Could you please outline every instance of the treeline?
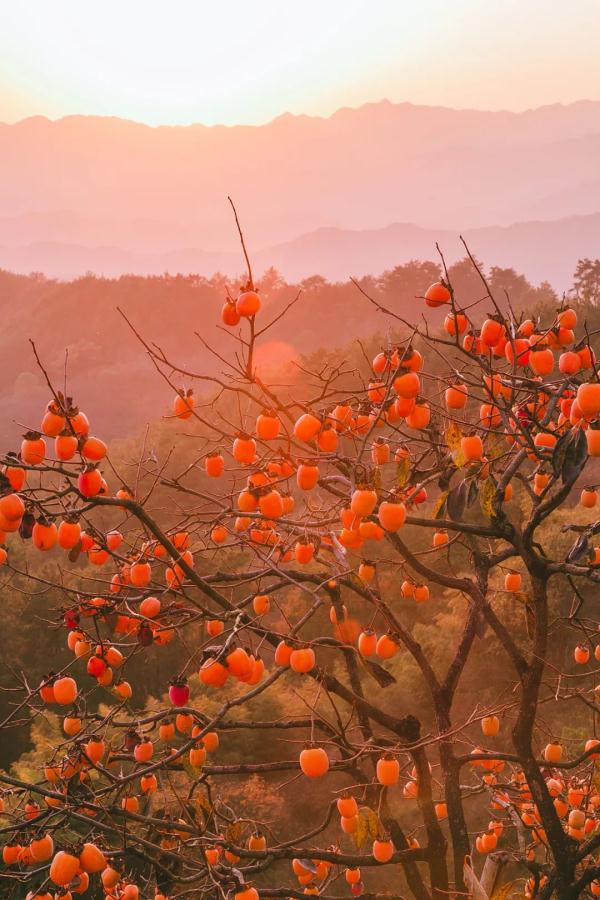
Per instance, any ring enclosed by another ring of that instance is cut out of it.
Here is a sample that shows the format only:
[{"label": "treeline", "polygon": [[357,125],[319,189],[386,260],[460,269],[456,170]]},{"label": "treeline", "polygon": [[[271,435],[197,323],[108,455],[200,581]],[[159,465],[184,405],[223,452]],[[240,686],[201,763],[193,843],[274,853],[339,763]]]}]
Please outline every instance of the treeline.
[{"label": "treeline", "polygon": [[[66,367],[67,388],[94,415],[107,438],[127,434],[164,411],[163,389],[157,381],[148,381],[153,369],[119,309],[148,341],[157,342],[173,360],[194,371],[214,371],[220,364],[199,338],[208,342],[219,354],[228,351],[231,337],[221,328],[220,311],[227,293],[235,294],[239,282],[217,274],[210,278],[200,275],[124,276],[112,280],[90,274],[67,283],[49,279],[40,274],[18,275],[0,270],[0,294],[3,312],[0,333],[0,366],[5,414],[0,427],[0,438],[15,445],[22,431],[21,424],[33,424],[47,392],[43,376],[36,368],[28,339],[35,340],[39,352],[53,377],[63,385]],[[273,268],[260,278],[266,320],[276,317],[297,294],[298,302],[269,332],[265,356],[283,360],[311,351],[319,343],[325,348],[340,347],[387,328],[375,306],[362,295],[352,281],[332,283],[317,275],[291,285]],[[412,319],[426,287],[443,274],[439,262],[413,261],[372,277],[363,278],[360,285],[373,298],[403,318]],[[494,294],[503,305],[509,300],[515,310],[555,305],[560,299],[548,282],[535,286],[514,270],[494,267],[484,271]],[[468,306],[485,294],[481,280],[468,260],[461,260],[448,268],[459,305]],[[596,302],[599,262],[583,261],[574,285],[574,296]],[[433,326],[440,320],[435,312],[429,314]],[[106,397],[114,401],[109,412]]]}]

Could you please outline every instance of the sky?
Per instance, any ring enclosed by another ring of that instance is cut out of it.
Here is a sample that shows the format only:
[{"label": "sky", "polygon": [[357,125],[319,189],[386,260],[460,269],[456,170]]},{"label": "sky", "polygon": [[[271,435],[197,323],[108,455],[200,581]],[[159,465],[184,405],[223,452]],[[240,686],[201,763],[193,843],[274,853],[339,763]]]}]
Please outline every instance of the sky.
[{"label": "sky", "polygon": [[464,108],[521,110],[550,103],[600,98],[600,0],[345,0],[103,0],[102,4],[77,0],[0,0],[0,121],[13,122],[35,114],[55,118],[73,114],[112,115],[152,124],[260,124],[284,113],[328,115],[341,107],[382,100]]}]

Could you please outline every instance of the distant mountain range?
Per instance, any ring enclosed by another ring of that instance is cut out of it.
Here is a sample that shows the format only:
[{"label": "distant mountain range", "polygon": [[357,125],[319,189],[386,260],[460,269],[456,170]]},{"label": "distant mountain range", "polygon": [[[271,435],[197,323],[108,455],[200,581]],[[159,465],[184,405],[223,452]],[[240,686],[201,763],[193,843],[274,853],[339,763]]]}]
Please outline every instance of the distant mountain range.
[{"label": "distant mountain range", "polygon": [[[292,240],[257,251],[253,256],[254,272],[260,273],[273,266],[294,282],[318,274],[333,281],[344,280],[352,275],[376,274],[412,259],[438,259],[436,240],[448,262],[453,262],[466,254],[458,231],[446,229],[427,229],[399,223],[380,229],[357,231],[334,228],[321,228]],[[533,282],[549,281],[559,292],[570,287],[577,260],[585,256],[595,257],[600,254],[600,213],[557,220],[524,222],[505,227],[497,226],[465,230],[463,236],[470,250],[487,264],[513,268],[523,273]],[[241,254],[234,252],[207,252],[194,247],[153,254],[126,250],[113,246],[88,247],[77,244],[40,242],[18,247],[0,246],[0,267],[18,272],[40,271],[51,277],[66,279],[76,277],[89,271],[109,277],[126,273],[154,274],[185,272],[238,274],[244,271]]]},{"label": "distant mountain range", "polygon": [[567,286],[578,256],[600,253],[600,102],[583,101],[564,106],[558,104],[520,113],[459,110],[383,102],[340,111],[328,118],[285,115],[264,126],[152,127],[120,119],[76,116],[53,121],[37,116],[13,125],[0,124],[0,266],[19,271],[38,271],[66,279],[89,270],[108,275],[170,271],[235,272],[242,270],[227,194],[235,197],[257,270],[274,265],[292,280],[316,273],[332,278],[375,272],[413,257],[434,258],[436,239],[453,259],[460,252],[456,235],[462,230],[475,253],[488,264],[513,265],[534,280],[549,279],[560,289]]}]

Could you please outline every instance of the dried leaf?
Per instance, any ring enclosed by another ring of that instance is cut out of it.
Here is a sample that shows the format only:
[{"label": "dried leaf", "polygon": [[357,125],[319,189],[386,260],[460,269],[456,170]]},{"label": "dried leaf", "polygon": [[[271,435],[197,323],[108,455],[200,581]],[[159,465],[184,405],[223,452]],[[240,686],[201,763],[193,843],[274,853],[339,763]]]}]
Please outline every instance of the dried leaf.
[{"label": "dried leaf", "polygon": [[552,457],[552,465],[555,478],[560,475],[570,445],[573,439],[573,431],[569,430],[560,437],[554,447]]},{"label": "dried leaf", "polygon": [[464,512],[466,504],[468,490],[467,481],[463,480],[447,494],[446,506],[449,517],[454,521],[460,521]]},{"label": "dried leaf", "polygon": [[378,683],[383,688],[384,688],[396,682],[396,678],[392,675],[384,668],[379,664],[367,659],[362,659],[363,666],[367,671]]},{"label": "dried leaf", "polygon": [[444,435],[446,443],[451,452],[455,452],[461,446],[461,442],[463,435],[459,426],[453,421],[451,421],[448,426]]},{"label": "dried leaf", "polygon": [[465,464],[466,460],[461,448],[461,442],[463,435],[459,426],[455,422],[451,422],[445,432],[445,441],[452,454],[455,465],[459,468]]},{"label": "dried leaf", "polygon": [[431,517],[435,519],[439,518],[442,514],[445,508],[446,503],[448,495],[448,490],[440,494],[433,506],[431,513]]},{"label": "dried leaf", "polygon": [[587,460],[587,441],[585,433],[582,429],[577,429],[575,436],[570,445],[561,469],[561,475],[563,484],[570,482],[574,482],[583,468]]},{"label": "dried leaf", "polygon": [[411,465],[409,458],[403,458],[398,460],[396,468],[396,484],[398,488],[404,487],[408,481]]},{"label": "dried leaf", "polygon": [[69,551],[68,558],[69,562],[76,563],[82,551],[81,543],[80,541]]},{"label": "dried leaf", "polygon": [[22,539],[27,540],[31,538],[34,526],[35,526],[35,518],[31,512],[25,512],[22,518],[19,528],[19,534]]},{"label": "dried leaf", "polygon": [[382,478],[381,469],[377,466],[373,471],[372,476],[372,480],[374,488],[378,491],[380,490],[382,483]]},{"label": "dried leaf", "polygon": [[479,500],[482,511],[489,519],[494,515],[493,507],[493,502],[497,487],[496,481],[490,476],[484,482],[479,491]]},{"label": "dried leaf", "polygon": [[357,826],[352,836],[356,848],[360,850],[366,845],[371,843],[378,837],[380,829],[380,823],[376,813],[372,810],[367,808],[363,808],[359,810]]},{"label": "dried leaf", "polygon": [[471,507],[477,498],[478,496],[478,482],[474,478],[469,481],[468,493],[467,498],[467,506]]},{"label": "dried leaf", "polygon": [[566,558],[566,562],[576,562],[588,555],[589,549],[589,539],[586,533],[580,535],[570,550]]}]

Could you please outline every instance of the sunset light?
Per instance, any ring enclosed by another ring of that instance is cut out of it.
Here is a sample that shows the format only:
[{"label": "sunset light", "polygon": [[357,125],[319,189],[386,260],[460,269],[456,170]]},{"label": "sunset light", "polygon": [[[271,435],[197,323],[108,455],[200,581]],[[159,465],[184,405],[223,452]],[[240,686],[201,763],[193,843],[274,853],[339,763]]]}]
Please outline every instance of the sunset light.
[{"label": "sunset light", "polygon": [[446,0],[307,0],[299,5],[272,0],[208,2],[204,0],[128,0],[109,0],[101,4],[77,3],[72,0],[31,0],[26,4],[3,4],[0,38],[0,121],[12,121],[38,113],[54,118],[71,114],[113,115],[154,124],[258,124],[287,112],[327,116],[338,107],[382,99],[458,107],[523,109],[549,103],[600,98],[600,19],[596,0],[546,3],[541,0],[456,0],[450,6]]},{"label": "sunset light", "polygon": [[600,0],[78,0],[12,0],[0,21],[0,900],[595,900],[600,888]]}]

